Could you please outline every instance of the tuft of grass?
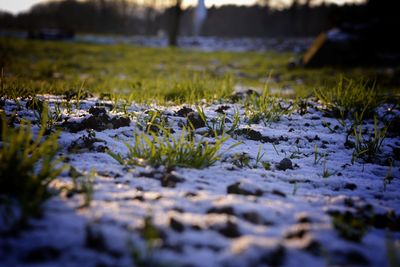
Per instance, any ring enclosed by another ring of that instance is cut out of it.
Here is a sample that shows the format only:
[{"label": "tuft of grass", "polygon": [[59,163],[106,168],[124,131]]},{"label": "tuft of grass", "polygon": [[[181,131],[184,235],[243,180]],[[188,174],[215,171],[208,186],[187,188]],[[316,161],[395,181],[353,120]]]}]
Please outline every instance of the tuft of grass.
[{"label": "tuft of grass", "polygon": [[267,162],[269,161],[264,161],[263,160],[262,165],[265,170],[271,170],[271,163]]},{"label": "tuft of grass", "polygon": [[156,109],[154,110],[149,110],[145,116],[144,117],[142,113],[137,120],[138,127],[139,129],[144,131],[149,134],[149,133],[153,132],[158,134],[161,128],[162,129],[166,129],[169,127],[168,122],[168,117],[164,115],[162,111]]},{"label": "tuft of grass", "polygon": [[219,136],[227,134],[231,134],[236,130],[239,128],[240,119],[239,113],[236,109],[233,118],[233,122],[232,122],[230,127],[227,127],[227,121],[226,114],[222,114],[217,116],[218,117],[212,118],[209,122],[207,119],[203,109],[199,107],[197,107],[197,111],[200,117],[205,123],[207,130],[208,128],[208,133],[212,136]]},{"label": "tuft of grass", "polygon": [[21,122],[19,129],[14,129],[8,126],[6,122],[6,118],[3,114],[1,118],[2,127],[0,151],[0,188],[1,204],[16,203],[20,211],[20,218],[11,218],[15,224],[24,223],[29,217],[40,215],[42,203],[51,196],[48,190],[49,185],[61,172],[63,168],[57,167],[60,161],[56,159],[56,155],[58,148],[58,134],[51,134],[43,141],[46,128],[46,119],[43,119],[39,133],[34,138],[31,127],[30,122]]},{"label": "tuft of grass", "polygon": [[254,94],[249,95],[245,100],[244,107],[245,105],[245,115],[248,120],[249,124],[258,123],[262,122],[266,125],[269,123],[279,121],[282,116],[291,114],[293,111],[292,105],[290,103],[288,107],[284,107],[282,102],[279,98],[269,95],[265,89],[264,92],[261,96]]},{"label": "tuft of grass", "polygon": [[317,165],[321,160],[322,159],[326,157],[326,154],[320,153],[317,145],[315,143],[314,148],[314,165]]},{"label": "tuft of grass", "polygon": [[318,88],[314,90],[314,93],[319,100],[327,107],[327,112],[332,113],[333,116],[343,119],[348,118],[355,119],[357,114],[362,116],[369,117],[374,114],[375,109],[384,101],[378,94],[374,84],[369,86],[367,82],[360,80],[355,80],[342,77],[338,80],[337,85],[332,87]]},{"label": "tuft of grass", "polygon": [[249,167],[250,167],[250,165],[251,157],[245,152],[241,152],[243,153],[236,153],[232,155],[232,164],[240,168]]},{"label": "tuft of grass", "polygon": [[127,143],[128,153],[127,160],[120,155],[109,152],[110,155],[122,164],[135,165],[142,165],[149,164],[154,166],[163,165],[168,168],[176,166],[180,167],[197,168],[204,168],[212,165],[221,158],[220,150],[223,143],[229,139],[229,136],[223,136],[215,139],[215,143],[211,143],[202,138],[198,142],[190,130],[183,128],[180,136],[176,137],[166,129],[159,127],[163,134],[159,136],[152,132],[149,135],[145,133],[135,134],[133,146]]},{"label": "tuft of grass", "polygon": [[255,161],[255,163],[254,167],[259,167],[257,166],[261,163],[263,163],[262,160],[263,156],[264,158],[265,153],[261,153],[262,145],[259,145]]},{"label": "tuft of grass", "polygon": [[366,162],[372,162],[378,155],[380,151],[382,145],[386,137],[386,133],[388,128],[387,124],[381,129],[378,124],[378,121],[375,115],[374,120],[374,128],[373,135],[368,135],[367,139],[364,137],[363,132],[362,125],[355,125],[353,128],[355,139],[355,145],[352,157],[352,163],[359,158],[363,158]]},{"label": "tuft of grass", "polygon": [[292,159],[299,159],[301,158],[303,154],[300,150],[300,147],[296,144],[294,147],[294,151],[290,154],[289,158]]},{"label": "tuft of grass", "polygon": [[323,166],[323,171],[322,176],[323,178],[327,178],[329,177],[334,173],[331,173],[328,169],[326,165],[326,161],[325,159]]},{"label": "tuft of grass", "polygon": [[360,242],[365,234],[368,228],[368,224],[359,218],[355,216],[349,212],[343,213],[344,214],[339,213],[332,215],[332,224],[334,228],[342,238],[355,242]]},{"label": "tuft of grass", "polygon": [[55,103],[54,110],[55,111],[51,111],[47,102],[45,101],[36,102],[40,100],[33,98],[32,101],[41,104],[33,104],[38,106],[36,110],[34,110],[34,114],[36,119],[36,123],[41,127],[45,127],[45,131],[44,134],[46,135],[51,133],[55,131],[56,125],[57,122],[61,120],[62,116],[62,112],[59,105]]}]

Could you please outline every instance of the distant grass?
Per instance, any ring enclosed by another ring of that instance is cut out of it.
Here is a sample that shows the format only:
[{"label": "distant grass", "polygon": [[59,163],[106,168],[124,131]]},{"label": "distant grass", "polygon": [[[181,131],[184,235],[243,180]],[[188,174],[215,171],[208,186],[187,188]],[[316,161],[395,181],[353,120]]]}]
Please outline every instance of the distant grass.
[{"label": "distant grass", "polygon": [[[103,45],[16,40],[3,40],[7,45],[7,62],[3,79],[3,94],[12,91],[20,95],[43,93],[62,93],[78,89],[84,80],[87,91],[98,93],[103,92],[127,96],[133,94],[133,99],[139,102],[151,99],[155,100],[179,102],[188,102],[204,98],[209,99],[224,97],[232,93],[234,82],[252,83],[255,79],[241,78],[233,74],[239,72],[238,68],[245,64],[246,73],[242,76],[253,76],[260,68],[251,67],[260,63],[255,53],[244,54],[219,52],[215,53],[198,52],[175,49],[144,48],[125,45]],[[240,64],[238,64],[249,56],[253,59]],[[284,64],[286,56],[276,59]],[[265,65],[271,62],[265,61],[263,65],[268,69]]]},{"label": "distant grass", "polygon": [[[354,146],[352,158],[352,163],[361,158],[368,162],[373,162],[377,157],[380,151],[386,136],[388,125],[384,125],[382,129],[379,126],[379,118],[376,109],[386,101],[386,97],[378,93],[374,84],[370,85],[366,82],[362,80],[354,80],[342,77],[334,87],[328,87],[315,90],[315,94],[319,101],[325,106],[323,110],[327,114],[337,118],[338,122],[345,128],[347,132],[345,146]],[[372,118],[374,122],[372,131],[366,131],[363,128],[364,121]],[[348,140],[350,136],[354,136],[354,144]]]},{"label": "distant grass", "polygon": [[362,80],[354,80],[341,77],[335,86],[331,87],[319,88],[315,90],[315,94],[320,101],[327,107],[329,112],[332,112],[332,116],[338,117],[342,119],[349,118],[353,119],[369,117],[374,114],[376,108],[385,101],[378,93],[374,85],[369,86],[368,83]]},{"label": "distant grass", "polygon": [[255,94],[253,94],[247,97],[244,104],[245,108],[245,115],[247,119],[249,124],[257,123],[262,122],[266,125],[269,123],[279,121],[282,116],[286,115],[290,115],[294,110],[293,105],[285,103],[278,98],[269,94],[268,90],[264,90],[262,95],[259,96]]},{"label": "distant grass", "polygon": [[311,93],[313,88],[325,85],[336,85],[338,74],[343,74],[349,77],[369,77],[374,74],[374,69],[362,69],[336,70],[328,68],[309,70],[299,68],[292,70],[287,70],[287,65],[293,54],[268,52],[261,53],[253,52],[204,52],[165,48],[148,48],[129,45],[104,45],[76,43],[39,41],[0,38],[0,44],[2,60],[0,67],[4,70],[1,80],[0,95],[17,96],[35,95],[39,93],[62,94],[68,92],[78,91],[84,81],[84,90],[97,94],[108,93],[132,99],[137,102],[149,102],[149,101],[182,103],[195,102],[201,99],[211,100],[225,97],[231,94],[235,84],[264,88],[266,77],[271,76],[267,83],[270,88],[281,88],[288,87],[293,88],[297,95],[307,95]]}]

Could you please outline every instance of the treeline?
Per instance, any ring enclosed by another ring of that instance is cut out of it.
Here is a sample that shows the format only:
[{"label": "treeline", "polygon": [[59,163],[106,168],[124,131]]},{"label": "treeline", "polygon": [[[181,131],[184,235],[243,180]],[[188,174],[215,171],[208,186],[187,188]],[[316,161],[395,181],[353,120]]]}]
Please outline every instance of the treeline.
[{"label": "treeline", "polygon": [[72,31],[86,33],[104,33],[137,34],[142,26],[142,20],[135,13],[137,9],[136,5],[129,4],[124,0],[119,1],[93,0],[86,1],[66,0],[65,1],[49,2],[41,3],[33,6],[29,12],[19,14],[15,16],[7,13],[0,14],[0,27],[4,29],[25,30],[31,31],[38,30],[45,28],[57,28]]},{"label": "treeline", "polygon": [[[244,36],[271,37],[306,36],[313,36],[323,31],[346,22],[361,23],[368,21],[381,9],[390,9],[390,3],[395,3],[395,0],[370,0],[364,5],[345,5],[341,6],[324,4],[317,6],[310,6],[309,1],[304,4],[294,1],[287,8],[280,10],[273,9],[267,5],[241,6],[228,5],[208,9],[208,15],[201,31],[202,35],[209,36],[234,37]],[[167,33],[172,26],[174,14],[173,7],[162,9],[141,6],[131,1],[123,0],[89,0],[85,1],[65,0],[66,1],[48,2],[34,6],[29,12],[16,15],[5,13],[0,13],[0,28],[4,29],[32,31],[45,28],[57,28],[82,33],[142,35],[156,35],[162,32]],[[193,34],[193,7],[182,11],[180,22],[180,35],[188,36]]]}]

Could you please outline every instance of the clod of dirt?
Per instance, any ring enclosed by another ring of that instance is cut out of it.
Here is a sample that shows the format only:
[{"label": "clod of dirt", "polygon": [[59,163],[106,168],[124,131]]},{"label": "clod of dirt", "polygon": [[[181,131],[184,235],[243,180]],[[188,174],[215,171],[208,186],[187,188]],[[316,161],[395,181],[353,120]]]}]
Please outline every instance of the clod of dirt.
[{"label": "clod of dirt", "polygon": [[268,143],[279,144],[280,141],[288,141],[288,138],[283,136],[281,136],[278,138],[266,136],[264,136],[259,132],[249,128],[244,128],[233,131],[235,132],[233,133],[240,136],[244,136],[246,139],[256,141],[260,141],[264,143]]},{"label": "clod of dirt", "polygon": [[103,131],[109,129],[117,129],[123,127],[130,126],[130,120],[131,119],[117,116],[111,118],[105,113],[99,113],[103,110],[96,109],[97,111],[91,110],[99,115],[93,115],[87,118],[80,122],[66,122],[62,125],[70,130],[68,131],[75,133],[87,129],[92,129],[96,131]]},{"label": "clod of dirt", "polygon": [[286,194],[279,190],[275,189],[271,191],[271,193],[278,196],[282,197],[286,197]]},{"label": "clod of dirt", "polygon": [[144,202],[145,200],[145,199],[142,195],[138,195],[136,196],[131,198],[131,200],[135,200],[140,202]]},{"label": "clod of dirt", "polygon": [[277,167],[278,170],[280,170],[284,171],[288,169],[293,169],[293,165],[291,160],[289,158],[285,158],[283,159],[278,163],[276,167]]},{"label": "clod of dirt", "polygon": [[185,179],[176,175],[171,173],[166,173],[161,179],[161,185],[164,187],[175,188],[177,183],[181,183],[185,181]]},{"label": "clod of dirt", "polygon": [[317,135],[316,135],[313,137],[308,136],[304,137],[308,140],[307,141],[311,143],[315,141],[320,141],[320,137]]},{"label": "clod of dirt", "polygon": [[223,114],[226,112],[224,111],[230,109],[230,106],[224,105],[220,106],[215,110],[215,111],[219,113]]},{"label": "clod of dirt", "polygon": [[352,191],[356,189],[357,187],[357,185],[353,183],[346,183],[344,187],[346,189],[348,189]]},{"label": "clod of dirt", "polygon": [[312,221],[312,220],[308,215],[304,213],[301,213],[297,215],[297,219],[296,217],[298,223],[311,223]]},{"label": "clod of dirt", "polygon": [[174,207],[173,208],[172,206],[171,211],[175,211],[179,213],[183,213],[186,211],[182,208],[177,206]]},{"label": "clod of dirt", "polygon": [[309,119],[314,120],[319,120],[322,119],[318,116],[313,116]]},{"label": "clod of dirt", "polygon": [[353,149],[355,147],[355,143],[349,140],[346,140],[344,144],[344,147],[348,149]]},{"label": "clod of dirt", "polygon": [[234,131],[234,134],[243,136],[247,139],[257,141],[262,141],[263,139],[263,137],[261,133],[252,129],[248,128],[243,128]]},{"label": "clod of dirt", "polygon": [[169,222],[170,228],[177,232],[183,232],[184,230],[184,225],[179,221],[173,217],[170,217],[170,221]]},{"label": "clod of dirt", "polygon": [[253,224],[258,225],[271,225],[274,223],[265,220],[255,211],[246,211],[248,212],[244,212],[241,216],[243,219]]},{"label": "clod of dirt", "polygon": [[236,223],[231,220],[228,220],[226,224],[221,227],[220,227],[217,229],[216,230],[222,235],[228,238],[236,238],[241,236],[241,234]]},{"label": "clod of dirt", "polygon": [[310,231],[310,227],[309,224],[299,224],[290,228],[285,234],[285,239],[301,239]]},{"label": "clod of dirt", "polygon": [[91,151],[104,152],[108,149],[107,148],[106,146],[102,145],[95,146],[94,144],[100,142],[106,144],[106,141],[103,140],[95,137],[90,134],[87,135],[84,135],[80,137],[76,140],[72,142],[68,149],[69,152],[82,152]]},{"label": "clod of dirt", "polygon": [[92,106],[89,110],[88,112],[93,115],[95,116],[99,116],[107,113],[106,109],[102,107],[98,107]]},{"label": "clod of dirt", "polygon": [[186,198],[192,198],[197,196],[198,194],[195,192],[187,192],[185,195]]},{"label": "clod of dirt", "polygon": [[206,126],[205,122],[197,112],[190,112],[187,116],[187,126],[192,127],[195,129],[201,128]]},{"label": "clod of dirt", "polygon": [[233,208],[229,206],[224,206],[226,207],[213,207],[207,210],[207,214],[220,214],[235,215],[234,210]]},{"label": "clod of dirt", "polygon": [[228,194],[232,194],[247,195],[260,196],[263,194],[262,190],[261,190],[255,186],[254,185],[242,182],[237,182],[227,187],[227,192]]},{"label": "clod of dirt", "polygon": [[111,120],[111,122],[113,129],[117,129],[123,127],[129,126],[130,122],[130,119],[125,117],[113,117]]},{"label": "clod of dirt", "polygon": [[194,112],[194,110],[185,106],[179,110],[175,113],[177,115],[175,116],[184,117],[188,116],[188,114]]}]

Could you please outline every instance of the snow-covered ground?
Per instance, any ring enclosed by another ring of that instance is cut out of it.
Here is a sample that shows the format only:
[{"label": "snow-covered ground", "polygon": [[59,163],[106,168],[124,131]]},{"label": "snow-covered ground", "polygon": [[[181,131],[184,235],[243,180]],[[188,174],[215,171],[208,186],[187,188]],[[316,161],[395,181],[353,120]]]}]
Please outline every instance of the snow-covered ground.
[{"label": "snow-covered ground", "polygon": [[[178,40],[178,44],[180,48],[204,51],[232,51],[236,52],[253,51],[259,51],[296,52],[305,51],[311,44],[314,38],[244,38],[246,37],[238,38],[208,37],[180,37]],[[86,35],[78,35],[74,40],[78,42],[85,42],[103,44],[130,44],[149,47],[168,47],[168,39],[164,37],[132,36],[112,36],[90,35]]]},{"label": "snow-covered ground", "polygon": [[[168,124],[179,134],[187,119],[176,114],[183,106],[162,107],[131,104],[127,110],[132,120],[126,124],[107,126],[95,132],[95,143],[86,146],[81,139],[89,134],[78,123],[95,116],[88,113],[90,107],[113,103],[91,98],[82,101],[80,109],[68,114],[63,110],[65,121],[59,141],[61,152],[68,164],[87,177],[93,168],[97,173],[92,177],[94,193],[89,207],[82,207],[84,194],[61,194],[44,203],[44,218],[32,219],[29,227],[16,235],[0,237],[0,266],[199,266],[203,267],[230,266],[235,267],[282,266],[388,266],[394,247],[399,258],[400,240],[400,198],[399,161],[394,159],[391,182],[385,181],[391,168],[382,160],[366,164],[361,159],[351,164],[353,149],[344,147],[346,129],[334,118],[326,117],[317,103],[310,100],[305,110],[283,117],[277,122],[247,125],[242,104],[229,102],[203,106],[208,119],[218,116],[217,110],[226,112],[228,119],[232,120],[235,110],[239,112],[242,120],[239,127],[253,130],[237,131],[223,146],[222,151],[240,140],[241,144],[223,153],[221,160],[212,166],[202,169],[178,168],[170,170],[160,167],[122,166],[105,151],[105,146],[114,153],[127,154],[125,142],[132,143],[136,126],[147,110],[159,108],[168,119]],[[389,133],[380,153],[382,159],[400,146],[399,133]],[[13,101],[7,100],[3,108],[9,115],[14,109],[22,119],[34,119],[33,111],[26,109],[19,110]],[[358,242],[346,239],[333,226],[334,217],[345,231],[366,231]],[[57,188],[73,184],[68,169],[51,186]],[[232,157],[246,153],[251,159],[245,166],[235,163]],[[149,228],[158,232],[156,240],[146,240],[142,237]],[[261,161],[270,163],[270,168],[265,169],[261,164],[255,165],[259,149],[263,156]],[[362,224],[353,228],[339,219],[344,217]],[[111,111],[105,106],[110,117],[125,116],[122,111]],[[51,107],[61,98],[45,96]],[[394,109],[393,114],[398,116],[400,112]],[[386,112],[384,105],[379,112]],[[197,132],[202,133],[205,129],[199,128]],[[97,115],[96,108],[90,112]]]},{"label": "snow-covered ground", "polygon": [[[278,38],[244,37],[238,38],[208,37],[197,37],[183,36],[178,38],[178,44],[180,48],[187,49],[205,51],[232,51],[236,52],[253,51],[263,52],[264,51],[289,52],[301,52],[306,50],[311,45],[314,38],[305,37],[301,38]],[[125,44],[149,47],[168,47],[168,40],[166,37],[150,36],[135,36],[79,34],[73,38],[66,41],[69,42],[79,42],[110,45],[115,44]],[[0,31],[0,37],[8,37],[24,39],[28,38],[28,32],[8,31]]]}]

